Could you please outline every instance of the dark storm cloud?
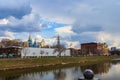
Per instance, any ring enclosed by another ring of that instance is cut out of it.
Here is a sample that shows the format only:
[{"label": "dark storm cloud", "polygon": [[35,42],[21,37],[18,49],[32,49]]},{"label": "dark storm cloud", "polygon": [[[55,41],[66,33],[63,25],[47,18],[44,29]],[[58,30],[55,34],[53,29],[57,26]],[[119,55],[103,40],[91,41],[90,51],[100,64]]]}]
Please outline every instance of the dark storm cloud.
[{"label": "dark storm cloud", "polygon": [[16,18],[20,19],[24,16],[28,14],[30,14],[31,10],[32,10],[30,6],[29,0],[23,0],[25,1],[19,0],[0,0],[0,19],[4,18],[8,18],[8,17],[12,16]]},{"label": "dark storm cloud", "polygon": [[101,26],[97,25],[93,25],[81,26],[77,24],[75,24],[74,23],[73,28],[72,30],[77,33],[90,32],[96,32],[103,31],[103,28]]}]

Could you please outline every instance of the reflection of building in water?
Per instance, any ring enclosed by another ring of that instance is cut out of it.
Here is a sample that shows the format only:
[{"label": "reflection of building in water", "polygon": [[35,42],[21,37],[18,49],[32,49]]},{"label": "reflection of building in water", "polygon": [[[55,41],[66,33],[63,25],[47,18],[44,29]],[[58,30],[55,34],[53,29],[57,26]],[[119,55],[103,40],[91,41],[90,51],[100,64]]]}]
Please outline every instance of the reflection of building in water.
[{"label": "reflection of building in water", "polygon": [[[8,72],[5,72],[3,71],[2,73],[0,73],[0,80],[18,80],[21,77],[21,75],[17,73],[17,74],[15,74],[16,72],[15,71],[14,72],[9,72],[9,73]],[[14,74],[14,75],[13,75]]]},{"label": "reflection of building in water", "polygon": [[120,60],[119,59],[117,60],[112,60],[112,62],[110,62],[114,65],[120,64]]},{"label": "reflection of building in water", "polygon": [[83,73],[85,69],[89,69],[93,70],[93,71],[95,74],[108,73],[110,67],[110,63],[103,63],[99,64],[91,65],[85,66],[81,66],[81,70]]},{"label": "reflection of building in water", "polygon": [[54,76],[55,80],[65,80],[66,74],[66,73],[63,69],[59,69],[55,71],[54,72]]},{"label": "reflection of building in water", "polygon": [[76,72],[80,71],[80,67],[74,67],[72,70],[73,73],[78,73]]}]

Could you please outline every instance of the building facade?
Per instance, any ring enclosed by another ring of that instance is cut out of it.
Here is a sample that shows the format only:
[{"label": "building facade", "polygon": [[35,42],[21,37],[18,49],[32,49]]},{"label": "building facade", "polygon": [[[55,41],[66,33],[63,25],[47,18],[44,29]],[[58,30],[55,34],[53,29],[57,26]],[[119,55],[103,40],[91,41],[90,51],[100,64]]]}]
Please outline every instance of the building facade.
[{"label": "building facade", "polygon": [[85,43],[81,44],[81,51],[82,55],[109,55],[109,51],[108,47],[106,43],[98,43],[93,42],[89,43]]},{"label": "building facade", "polygon": [[[55,49],[51,48],[36,48],[26,47],[22,49],[21,54],[21,58],[34,57],[46,57],[44,56],[51,57],[49,56],[55,57],[59,57],[59,52],[55,52]],[[61,56],[71,56],[70,51],[71,50],[67,49],[61,52]]]}]

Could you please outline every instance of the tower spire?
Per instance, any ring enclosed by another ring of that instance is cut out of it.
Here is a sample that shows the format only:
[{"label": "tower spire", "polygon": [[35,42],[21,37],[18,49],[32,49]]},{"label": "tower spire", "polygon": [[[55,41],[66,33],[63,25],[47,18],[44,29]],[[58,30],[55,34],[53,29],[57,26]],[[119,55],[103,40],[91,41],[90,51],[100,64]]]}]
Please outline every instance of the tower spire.
[{"label": "tower spire", "polygon": [[32,47],[32,38],[30,34],[29,35],[28,43],[29,47]]},{"label": "tower spire", "polygon": [[37,47],[36,37],[34,41],[33,47]]},{"label": "tower spire", "polygon": [[29,35],[29,39],[27,40],[32,40],[32,38],[30,34]]},{"label": "tower spire", "polygon": [[60,35],[58,33],[57,40],[57,47],[60,47]]}]

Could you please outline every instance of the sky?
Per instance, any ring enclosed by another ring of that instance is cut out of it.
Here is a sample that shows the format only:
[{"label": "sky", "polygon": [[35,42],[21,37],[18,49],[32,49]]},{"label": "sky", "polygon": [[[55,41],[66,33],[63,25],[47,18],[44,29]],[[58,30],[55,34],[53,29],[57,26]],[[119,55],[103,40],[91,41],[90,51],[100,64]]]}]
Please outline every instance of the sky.
[{"label": "sky", "polygon": [[37,41],[41,41],[43,38],[46,42],[46,44],[51,45],[55,45],[56,43],[56,36],[59,34],[61,38],[61,44],[65,45],[66,47],[79,48],[81,43],[94,42],[103,42],[107,43],[110,47],[120,47],[120,35],[119,37],[120,31],[120,26],[119,28],[120,22],[120,0],[0,0],[0,39],[6,38],[13,39],[21,39],[27,42],[29,34],[33,37],[33,41],[36,37]]}]

